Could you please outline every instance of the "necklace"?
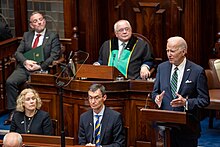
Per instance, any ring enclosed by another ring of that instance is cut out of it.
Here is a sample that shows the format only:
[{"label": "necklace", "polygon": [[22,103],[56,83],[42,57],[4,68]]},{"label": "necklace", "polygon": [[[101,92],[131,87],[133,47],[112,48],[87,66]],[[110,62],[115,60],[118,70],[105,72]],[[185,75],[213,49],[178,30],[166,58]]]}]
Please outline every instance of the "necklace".
[{"label": "necklace", "polygon": [[[37,112],[37,109],[34,114],[31,118],[29,117],[26,118],[26,115],[24,115],[24,125],[25,133],[28,134],[30,133],[30,127],[34,118],[34,117]],[[27,125],[27,121],[28,119],[29,123]]]}]

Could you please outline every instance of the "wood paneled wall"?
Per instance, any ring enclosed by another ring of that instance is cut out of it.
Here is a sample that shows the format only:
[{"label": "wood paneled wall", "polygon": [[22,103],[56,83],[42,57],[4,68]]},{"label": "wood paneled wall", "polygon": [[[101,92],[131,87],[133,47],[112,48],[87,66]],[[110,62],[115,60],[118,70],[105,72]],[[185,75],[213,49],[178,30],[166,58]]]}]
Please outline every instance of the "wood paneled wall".
[{"label": "wood paneled wall", "polygon": [[[77,0],[64,0],[64,20],[65,38],[71,38],[73,35],[73,27],[77,28],[78,36],[78,44],[73,46],[71,50],[82,50],[86,51],[91,55],[86,63],[92,63],[98,59],[99,49],[103,42],[114,35],[113,26],[116,21],[120,19],[125,19],[129,20],[133,28],[133,32],[138,32],[149,38],[153,45],[155,56],[166,60],[166,42],[169,37],[178,35],[184,37],[188,44],[188,58],[206,68],[209,58],[218,57],[213,50],[216,39],[216,35],[220,30],[219,24],[220,20],[218,10],[220,6],[220,2],[215,0],[157,0]],[[15,0],[15,18],[16,36],[22,36],[24,31],[26,31],[28,26],[26,0]]]},{"label": "wood paneled wall", "polygon": [[108,0],[104,2],[100,0],[91,0],[85,3],[83,0],[78,3],[80,3],[78,12],[80,17],[78,21],[81,28],[79,28],[80,35],[79,36],[80,40],[79,47],[90,53],[90,58],[88,62],[94,62],[98,57],[98,50],[102,43],[113,35],[113,24],[119,19],[128,19],[133,27],[133,31],[136,32],[141,33],[149,38],[153,45],[155,56],[160,57],[166,60],[166,41],[169,37],[178,35],[184,37],[188,44],[188,58],[204,67],[207,67],[208,58],[212,56],[212,49],[214,46],[216,30],[215,28],[216,14],[216,1],[210,1],[206,0],[202,1],[198,0],[130,0]]}]

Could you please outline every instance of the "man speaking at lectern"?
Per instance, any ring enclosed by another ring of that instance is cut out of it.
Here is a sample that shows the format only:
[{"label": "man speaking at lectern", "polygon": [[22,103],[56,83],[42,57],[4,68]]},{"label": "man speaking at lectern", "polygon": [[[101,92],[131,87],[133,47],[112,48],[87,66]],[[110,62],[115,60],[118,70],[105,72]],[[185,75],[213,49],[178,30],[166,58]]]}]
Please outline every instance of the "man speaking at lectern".
[{"label": "man speaking at lectern", "polygon": [[[46,21],[42,13],[37,12],[33,12],[30,17],[30,26],[32,30],[28,32],[25,32],[18,48],[16,52],[15,53],[15,57],[16,59],[18,64],[16,68],[6,81],[6,91],[8,103],[8,110],[11,112],[9,116],[8,120],[5,121],[5,124],[10,124],[14,109],[15,109],[16,105],[16,99],[19,93],[19,86],[27,81],[29,76],[31,72],[38,71],[42,70],[45,71],[49,68],[47,67],[53,62],[51,61],[57,60],[60,56],[60,48],[61,48],[58,34],[53,33],[48,31],[46,28]],[[24,52],[25,53],[36,48],[41,46],[43,50],[43,57],[44,55],[43,61],[38,63],[34,60],[30,60],[24,56]]]},{"label": "man speaking at lectern", "polygon": [[154,59],[153,54],[150,48],[148,43],[132,35],[132,28],[130,24],[127,20],[120,20],[115,23],[114,27],[115,37],[110,40],[104,42],[100,49],[99,53],[99,57],[98,61],[93,64],[96,65],[104,65],[113,66],[117,68],[126,78],[133,79],[144,79],[144,80],[149,77],[150,77],[150,69],[153,65],[153,61]]},{"label": "man speaking at lectern", "polygon": [[180,125],[176,127],[171,128],[170,135],[171,147],[197,147],[198,139],[200,136],[201,127],[200,126],[199,109],[208,106],[210,100],[208,91],[207,80],[204,69],[200,66],[186,59],[187,49],[187,44],[185,40],[181,37],[176,36],[168,39],[167,44],[167,56],[169,61],[162,63],[158,66],[154,88],[152,93],[152,97],[153,101],[157,104],[159,108],[164,110],[179,111],[185,111],[190,114],[189,118],[193,125],[189,127],[185,125]]}]

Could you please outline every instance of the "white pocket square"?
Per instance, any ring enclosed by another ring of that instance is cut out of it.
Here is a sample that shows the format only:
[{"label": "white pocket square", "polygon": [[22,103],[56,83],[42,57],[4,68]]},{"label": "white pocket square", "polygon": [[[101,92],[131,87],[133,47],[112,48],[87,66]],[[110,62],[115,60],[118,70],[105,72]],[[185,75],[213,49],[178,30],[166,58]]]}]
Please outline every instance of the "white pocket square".
[{"label": "white pocket square", "polygon": [[188,80],[184,83],[188,84],[186,83],[192,83],[192,81]]}]

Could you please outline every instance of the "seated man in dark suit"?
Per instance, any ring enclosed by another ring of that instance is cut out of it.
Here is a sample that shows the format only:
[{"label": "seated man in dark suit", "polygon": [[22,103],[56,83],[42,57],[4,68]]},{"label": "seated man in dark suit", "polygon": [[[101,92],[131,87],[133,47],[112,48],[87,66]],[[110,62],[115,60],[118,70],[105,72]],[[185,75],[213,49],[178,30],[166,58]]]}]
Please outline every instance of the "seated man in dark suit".
[{"label": "seated man in dark suit", "polygon": [[[33,12],[31,16],[30,17],[30,26],[32,30],[24,33],[23,38],[20,43],[20,44],[15,53],[15,57],[17,61],[18,65],[14,71],[9,77],[6,82],[6,91],[8,103],[8,109],[11,113],[12,112],[15,110],[16,104],[16,99],[19,93],[19,86],[27,81],[29,76],[31,72],[39,71],[41,70],[46,71],[51,63],[55,60],[57,60],[60,56],[60,51],[61,47],[58,34],[53,33],[48,31],[46,28],[46,21],[44,17],[41,13],[37,12]],[[32,50],[41,45],[42,45],[44,56],[44,61],[40,63],[35,62],[37,61],[30,60],[24,57],[24,53],[25,53],[30,50]],[[12,116],[13,113],[10,114],[8,121],[7,119],[4,124],[10,124]]]},{"label": "seated man in dark suit", "polygon": [[79,131],[78,136],[80,146],[81,145],[97,146],[108,147],[124,147],[125,145],[125,136],[124,132],[122,119],[121,114],[115,111],[110,109],[104,105],[104,101],[106,100],[107,96],[105,92],[105,88],[103,85],[99,84],[93,84],[89,89],[88,93],[88,97],[89,103],[92,109],[80,115]]}]

